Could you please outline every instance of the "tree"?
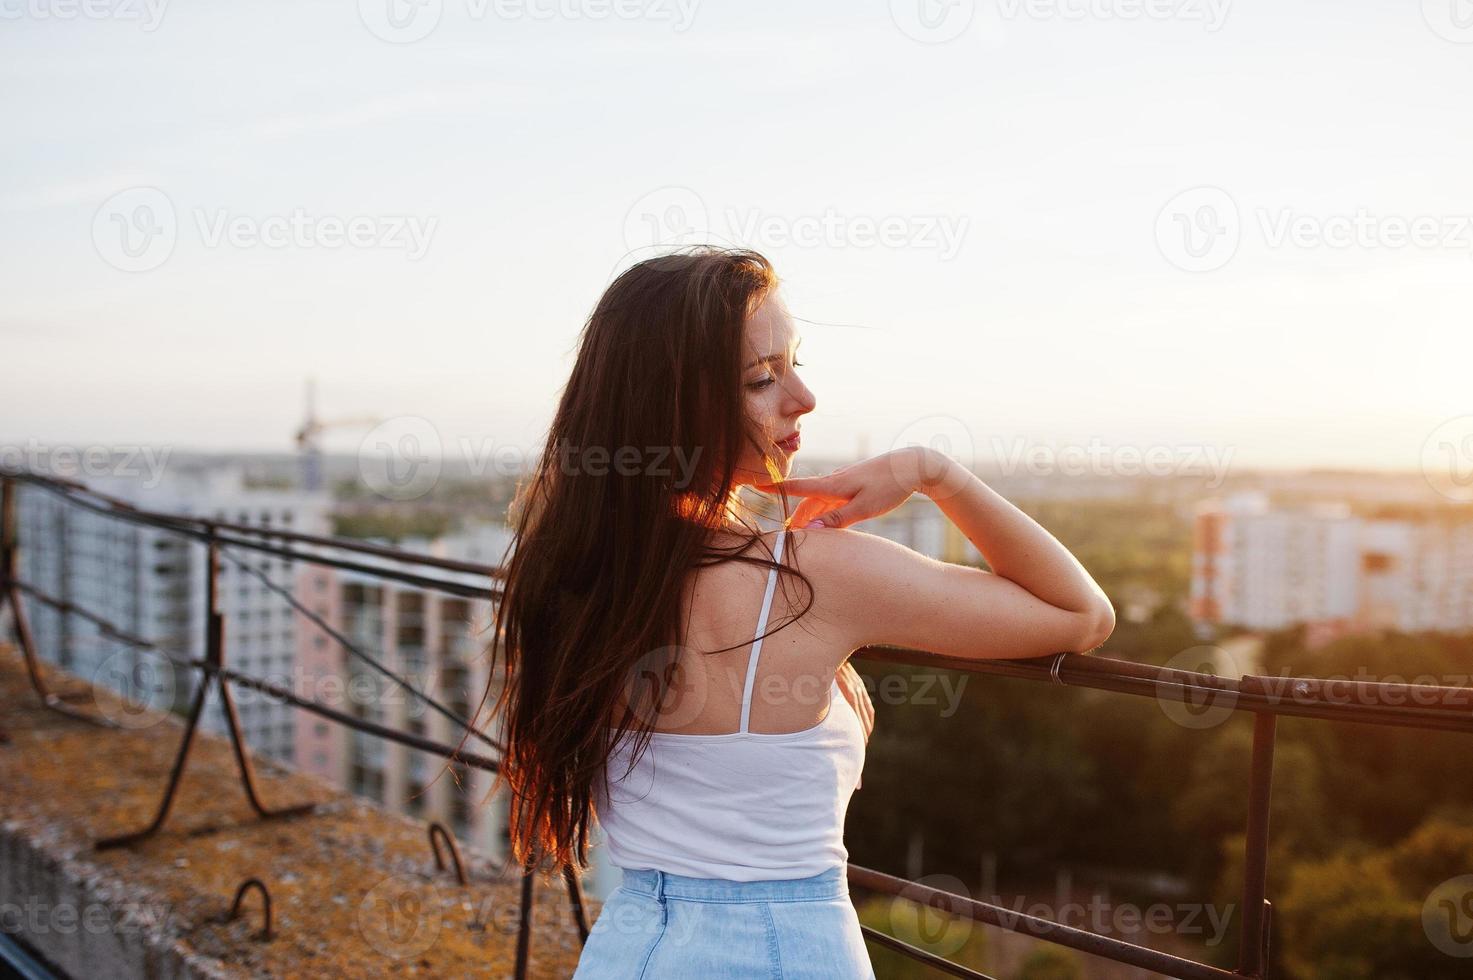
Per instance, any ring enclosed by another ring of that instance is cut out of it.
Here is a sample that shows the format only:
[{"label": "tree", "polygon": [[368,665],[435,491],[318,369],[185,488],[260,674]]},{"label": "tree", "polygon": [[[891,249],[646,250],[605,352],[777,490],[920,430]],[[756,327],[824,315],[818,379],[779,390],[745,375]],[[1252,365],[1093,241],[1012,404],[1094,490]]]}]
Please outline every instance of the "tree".
[{"label": "tree", "polygon": [[[1439,815],[1428,820],[1404,841],[1389,849],[1370,851],[1352,849],[1323,861],[1304,863],[1293,869],[1280,909],[1285,969],[1292,977],[1319,980],[1443,980],[1469,976],[1470,961],[1438,946],[1449,946],[1449,935],[1434,935],[1444,913],[1464,918],[1452,920],[1452,952],[1468,951],[1466,902],[1473,893],[1473,884],[1456,882],[1460,875],[1473,874],[1473,827]],[[1460,894],[1443,895],[1449,885]],[[1440,907],[1444,901],[1453,903],[1450,910]]]},{"label": "tree", "polygon": [[[980,971],[986,967],[987,942],[983,927],[969,919],[955,916],[896,896],[873,895],[856,906],[862,924],[933,954]],[[870,943],[870,957],[877,976],[897,980],[930,980],[937,975],[934,968],[914,958],[875,943]]]},{"label": "tree", "polygon": [[1071,951],[1055,946],[1041,946],[1032,952],[1025,960],[1018,975],[1018,980],[1080,980],[1083,975],[1078,958]]}]

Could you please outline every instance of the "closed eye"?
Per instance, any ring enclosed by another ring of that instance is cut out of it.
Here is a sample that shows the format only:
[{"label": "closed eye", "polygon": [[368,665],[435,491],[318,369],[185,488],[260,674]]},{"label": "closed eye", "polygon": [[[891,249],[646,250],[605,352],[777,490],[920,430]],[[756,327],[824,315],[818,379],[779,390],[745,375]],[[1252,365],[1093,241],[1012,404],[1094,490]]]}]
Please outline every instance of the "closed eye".
[{"label": "closed eye", "polygon": [[[775,380],[770,374],[762,379],[752,382],[747,383],[746,387],[753,390],[763,390],[775,383]],[[793,361],[793,367],[801,367],[804,363],[796,360]]]}]

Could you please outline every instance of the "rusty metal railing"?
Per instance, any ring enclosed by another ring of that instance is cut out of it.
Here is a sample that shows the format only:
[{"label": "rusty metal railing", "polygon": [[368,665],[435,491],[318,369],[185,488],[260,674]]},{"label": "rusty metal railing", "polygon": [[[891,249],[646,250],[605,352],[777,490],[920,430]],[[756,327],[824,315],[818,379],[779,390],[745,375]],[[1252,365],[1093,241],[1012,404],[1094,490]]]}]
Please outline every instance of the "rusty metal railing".
[{"label": "rusty metal railing", "polygon": [[[0,598],[9,603],[32,686],[45,707],[73,718],[109,724],[75,708],[45,686],[20,597],[22,592],[65,613],[86,618],[108,636],[201,672],[201,682],[158,816],[145,830],[97,842],[99,846],[119,846],[156,832],[166,818],[190,748],[209,683],[219,684],[243,785],[260,818],[272,819],[302,808],[268,809],[259,799],[229,692],[231,684],[255,690],[342,725],[409,747],[454,758],[474,768],[497,772],[498,761],[348,714],[225,666],[223,620],[215,601],[216,564],[223,548],[232,547],[363,573],[460,596],[495,600],[500,591],[402,567],[483,577],[493,584],[502,577],[495,566],[415,554],[368,543],[144,510],[71,481],[29,472],[0,471],[3,494],[3,526],[0,535]],[[862,659],[1022,679],[1250,713],[1254,717],[1242,899],[1244,911],[1237,966],[1233,971],[995,905],[852,864],[847,869],[851,884],[912,900],[946,913],[1183,980],[1224,980],[1266,977],[1273,907],[1266,896],[1271,788],[1277,718],[1281,715],[1419,729],[1473,732],[1473,688],[1358,682],[1347,683],[1354,697],[1337,696],[1324,679],[1250,676],[1237,680],[1074,653],[1027,660],[968,660],[895,647],[875,646],[854,653]],[[33,485],[100,514],[189,536],[208,546],[205,657],[179,657],[148,640],[125,633],[95,614],[19,580],[15,489],[20,482]],[[951,975],[989,980],[985,975],[867,926],[861,926],[866,938]],[[516,976],[525,976],[530,947],[533,873],[524,870]],[[582,941],[589,931],[581,885],[575,868],[562,868]],[[490,746],[501,748],[494,739],[440,704],[442,711]],[[335,630],[332,634],[350,653],[373,660]],[[396,677],[411,692],[433,705],[434,700]],[[379,565],[320,549],[380,560]]]},{"label": "rusty metal railing", "polygon": [[[166,822],[183,775],[211,687],[217,686],[243,789],[254,811],[262,821],[311,812],[312,804],[268,808],[261,798],[231,692],[232,685],[251,689],[360,732],[494,773],[499,770],[499,760],[361,718],[227,667],[224,614],[219,610],[218,579],[222,556],[229,561],[233,547],[370,575],[464,598],[494,599],[500,591],[437,575],[422,574],[400,566],[484,577],[493,582],[501,576],[494,567],[430,556],[421,556],[370,543],[323,537],[281,528],[266,528],[146,510],[71,481],[34,473],[0,471],[0,602],[10,605],[16,635],[31,685],[45,708],[85,722],[116,729],[113,721],[78,709],[46,685],[22,597],[22,593],[64,614],[77,616],[95,625],[103,636],[160,657],[176,667],[198,670],[200,675],[165,791],[154,818],[146,828],[95,840],[98,850],[127,846],[156,834]],[[24,483],[55,494],[70,504],[101,515],[178,534],[203,543],[206,548],[204,657],[183,656],[153,641],[129,633],[99,615],[22,580],[19,574],[18,486]],[[336,642],[492,748],[501,749],[498,741],[367,654],[287,592],[277,590],[292,607],[327,630]],[[531,867],[522,870],[516,976],[524,979],[529,965],[535,874]],[[562,869],[573,918],[583,942],[590,932],[581,880],[573,868]],[[266,905],[264,938],[271,935],[270,900],[264,886],[257,883]],[[462,885],[466,884],[454,843],[442,830]],[[343,555],[323,553],[321,549],[384,560],[376,564]],[[438,865],[443,859],[432,831],[432,849]],[[239,908],[245,886],[236,897],[232,913]]]}]

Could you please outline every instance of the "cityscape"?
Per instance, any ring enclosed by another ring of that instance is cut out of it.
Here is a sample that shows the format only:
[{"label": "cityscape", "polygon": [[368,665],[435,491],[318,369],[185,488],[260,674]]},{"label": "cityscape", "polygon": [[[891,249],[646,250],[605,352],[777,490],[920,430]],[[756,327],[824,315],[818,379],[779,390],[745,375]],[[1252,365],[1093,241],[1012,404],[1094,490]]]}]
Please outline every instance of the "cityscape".
[{"label": "cityscape", "polygon": [[[1462,122],[1473,72],[1473,2],[1240,4],[1232,0],[396,0],[175,4],[167,0],[0,0],[0,119],[10,152],[0,207],[0,978],[549,977],[799,976],[837,980],[1465,980],[1473,962],[1473,787],[1462,775],[1473,725],[1472,129]],[[629,720],[654,703],[665,723],[640,760],[650,793],[596,793]],[[762,533],[730,555],[718,544],[733,513]],[[829,701],[786,698],[837,663]],[[793,548],[761,580],[766,540]],[[699,718],[679,718],[662,696],[700,702]]]},{"label": "cityscape", "polygon": [[[1363,637],[1473,634],[1473,513],[1459,501],[1429,500],[1424,475],[1199,471],[1151,476],[1006,474],[994,461],[988,481],[1046,522],[1050,513],[1074,515],[1057,533],[1125,540],[1138,513],[1165,520],[1164,539],[1139,566],[1104,570],[1121,621],[1146,635],[1179,617],[1191,642],[1166,663],[1229,677],[1273,673],[1265,648],[1297,634],[1307,654]],[[354,570],[223,548],[217,588],[230,666],[373,723],[453,746],[468,730],[457,718],[495,732],[490,708],[499,692],[488,670],[493,609],[485,573],[441,572],[442,580],[464,585],[465,596],[379,577],[371,568],[401,565],[388,557]],[[186,713],[193,690],[187,675],[135,641],[186,657],[196,652],[206,610],[205,547],[164,529],[134,524],[82,508],[43,487],[23,486],[18,495],[19,572],[49,600],[24,599],[33,641],[43,657],[68,673],[113,689],[139,709]],[[301,439],[295,453],[179,455],[148,477],[83,474],[67,452],[39,459],[35,470],[68,480],[84,477],[88,489],[143,509],[259,528],[269,543],[271,530],[361,542],[486,569],[504,565],[514,541],[510,527],[493,516],[516,492],[518,473],[489,480],[449,472],[413,494],[374,494],[381,459],[327,454]],[[463,845],[503,863],[508,855],[505,794],[490,795],[491,773],[329,722],[261,692],[237,687],[234,708],[250,751],[394,813],[444,824]],[[917,497],[882,517],[856,525],[940,561],[983,565],[981,553],[932,503]],[[583,884],[589,899],[604,900],[618,882],[596,839]],[[201,725],[220,736],[229,730],[217,688],[207,698]],[[56,605],[55,600],[93,611],[133,639],[128,642]],[[1159,655],[1112,641],[1105,655],[1153,663]],[[410,688],[441,699],[449,713],[433,712]],[[336,549],[302,544],[300,554],[334,555]],[[1457,684],[1455,675],[1415,680]],[[911,874],[924,870],[913,850]],[[356,654],[377,658],[382,673]]]}]

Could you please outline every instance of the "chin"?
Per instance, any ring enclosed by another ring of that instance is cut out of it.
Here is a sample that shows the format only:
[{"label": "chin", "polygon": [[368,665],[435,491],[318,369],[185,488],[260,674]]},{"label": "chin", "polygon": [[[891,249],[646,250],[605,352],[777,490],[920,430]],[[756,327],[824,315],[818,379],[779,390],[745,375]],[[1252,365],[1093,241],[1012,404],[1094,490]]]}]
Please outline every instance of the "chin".
[{"label": "chin", "polygon": [[753,468],[744,468],[737,471],[735,481],[742,485],[765,484],[786,480],[790,475],[792,467],[792,458],[779,453],[767,460],[767,465],[759,463]]}]

